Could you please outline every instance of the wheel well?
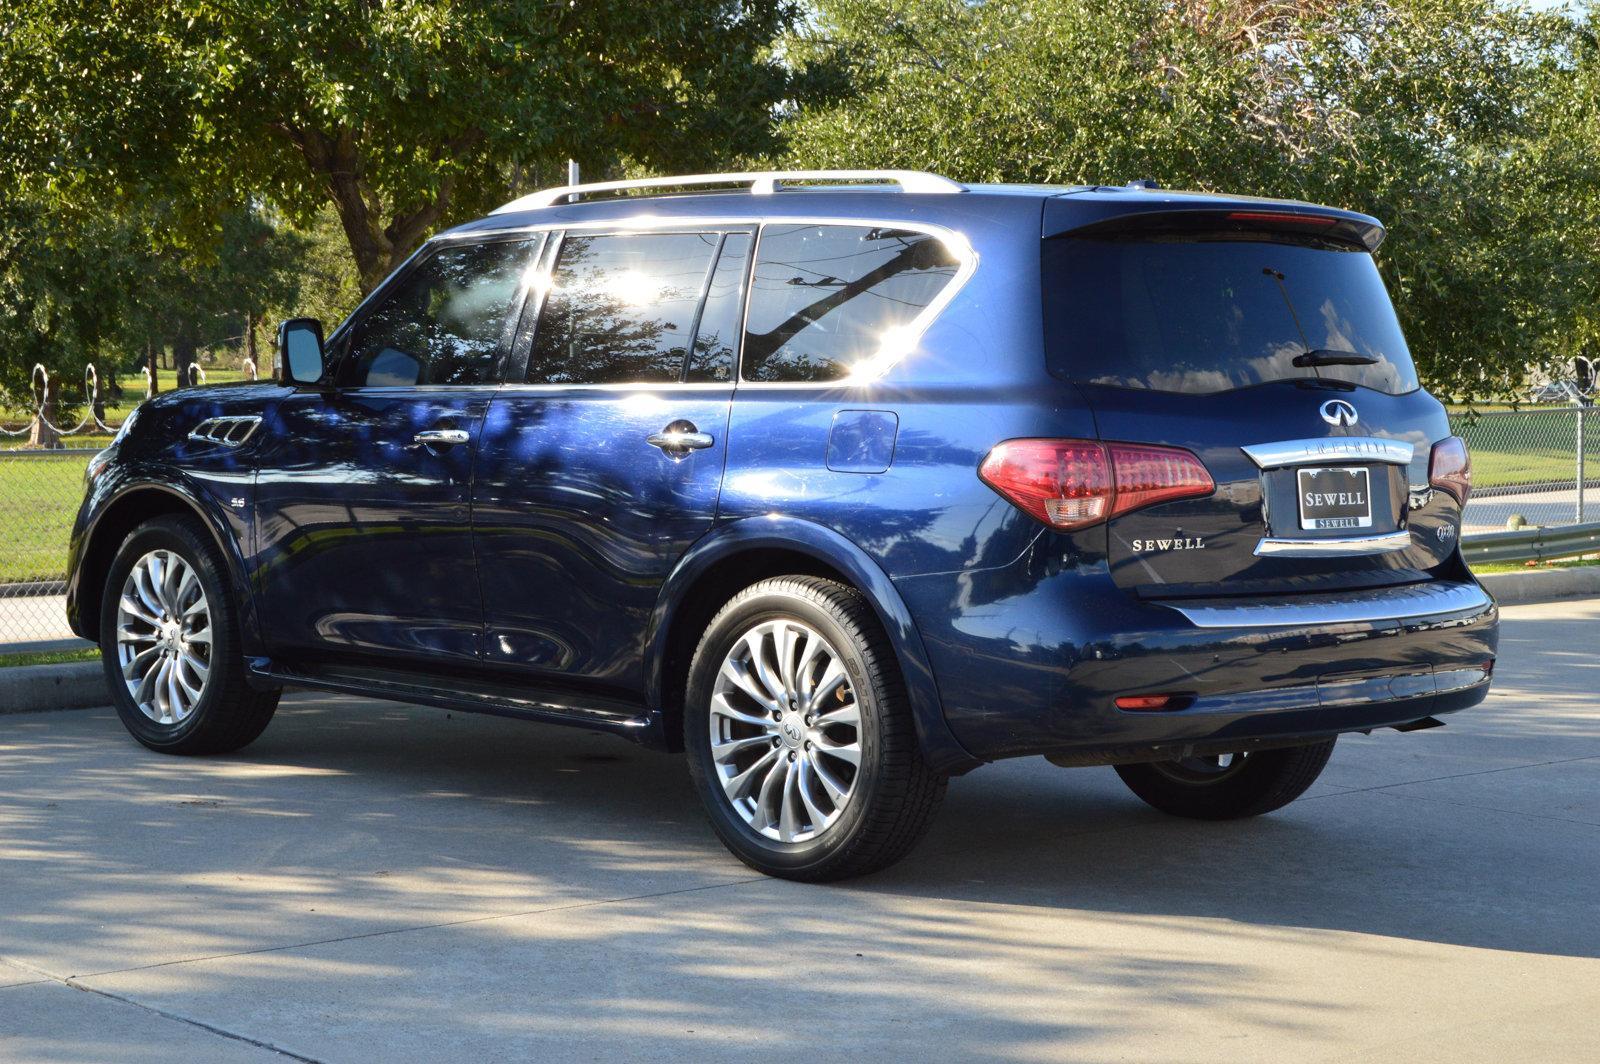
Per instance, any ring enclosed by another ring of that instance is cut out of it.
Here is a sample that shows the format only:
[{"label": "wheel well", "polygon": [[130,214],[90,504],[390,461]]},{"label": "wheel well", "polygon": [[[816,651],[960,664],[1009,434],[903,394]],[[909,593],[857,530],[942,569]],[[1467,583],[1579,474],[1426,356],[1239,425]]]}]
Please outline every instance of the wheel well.
[{"label": "wheel well", "polygon": [[661,688],[664,735],[668,750],[682,751],[682,723],[688,673],[693,655],[710,620],[735,593],[762,580],[777,576],[808,575],[825,577],[855,588],[856,584],[840,570],[807,553],[779,548],[759,548],[740,552],[719,561],[700,576],[681,594],[681,605],[672,620],[663,659]]},{"label": "wheel well", "polygon": [[214,539],[214,533],[191,505],[177,495],[155,488],[130,491],[112,504],[96,523],[80,569],[77,588],[78,609],[86,631],[98,634],[100,623],[99,612],[110,565],[118,549],[133,529],[154,518],[167,515],[194,517]]}]

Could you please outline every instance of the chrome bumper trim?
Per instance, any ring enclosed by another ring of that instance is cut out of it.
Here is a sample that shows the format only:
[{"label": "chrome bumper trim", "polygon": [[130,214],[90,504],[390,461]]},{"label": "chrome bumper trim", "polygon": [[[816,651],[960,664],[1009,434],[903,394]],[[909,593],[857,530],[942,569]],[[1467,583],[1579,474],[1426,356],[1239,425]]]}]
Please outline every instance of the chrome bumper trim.
[{"label": "chrome bumper trim", "polygon": [[1437,582],[1331,594],[1296,595],[1270,598],[1193,600],[1182,604],[1164,603],[1199,628],[1314,627],[1449,614],[1485,608],[1493,604],[1487,593],[1475,582]]},{"label": "chrome bumper trim", "polygon": [[1323,558],[1331,558],[1378,554],[1407,549],[1411,544],[1410,531],[1402,530],[1397,532],[1353,537],[1327,538],[1307,538],[1263,537],[1253,551],[1256,556],[1285,556]]},{"label": "chrome bumper trim", "polygon": [[1406,466],[1411,462],[1415,449],[1411,442],[1374,437],[1329,437],[1272,442],[1246,446],[1240,449],[1262,470],[1329,462],[1374,462]]}]

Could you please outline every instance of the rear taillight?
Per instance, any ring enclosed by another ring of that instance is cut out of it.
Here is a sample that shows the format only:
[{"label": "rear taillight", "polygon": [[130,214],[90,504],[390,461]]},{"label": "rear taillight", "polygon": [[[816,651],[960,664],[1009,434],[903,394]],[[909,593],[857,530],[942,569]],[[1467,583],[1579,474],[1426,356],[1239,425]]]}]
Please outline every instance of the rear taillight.
[{"label": "rear taillight", "polygon": [[1431,486],[1449,493],[1461,504],[1465,504],[1471,491],[1471,461],[1466,445],[1460,437],[1451,436],[1437,442],[1432,449],[1430,459],[1429,479]]},{"label": "rear taillight", "polygon": [[1214,481],[1199,460],[1190,452],[1175,448],[1069,439],[1024,439],[1002,442],[987,455],[979,469],[980,478],[1019,508],[1059,531],[1078,529],[1156,503],[1212,494]]}]

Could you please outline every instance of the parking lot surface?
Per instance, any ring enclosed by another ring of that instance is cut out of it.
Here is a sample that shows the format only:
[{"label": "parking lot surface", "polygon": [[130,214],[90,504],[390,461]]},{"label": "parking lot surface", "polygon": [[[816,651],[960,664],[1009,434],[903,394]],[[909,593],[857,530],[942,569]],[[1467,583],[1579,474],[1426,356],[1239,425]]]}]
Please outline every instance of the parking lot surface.
[{"label": "parking lot surface", "polygon": [[1508,608],[1497,688],[1487,703],[1432,731],[1345,739],[1311,794],[1276,815],[1218,825],[1166,819],[1132,798],[1109,769],[1056,769],[1038,758],[999,764],[956,780],[930,838],[901,866],[847,885],[808,886],[758,878],[726,854],[702,820],[680,760],[585,733],[405,706],[294,694],[261,740],[238,755],[213,759],[164,758],[134,745],[108,709],[0,717],[0,1059],[8,1061],[808,1060],[1574,1060],[1600,1057],[1600,601]]}]

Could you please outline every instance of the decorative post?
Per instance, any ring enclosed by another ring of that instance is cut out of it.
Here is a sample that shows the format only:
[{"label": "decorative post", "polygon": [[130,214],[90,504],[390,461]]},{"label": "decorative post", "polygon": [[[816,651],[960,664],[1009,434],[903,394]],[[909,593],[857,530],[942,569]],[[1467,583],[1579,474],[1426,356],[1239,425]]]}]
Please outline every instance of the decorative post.
[{"label": "decorative post", "polygon": [[33,378],[38,387],[38,406],[30,428],[27,448],[58,449],[62,447],[55,423],[57,416],[57,386],[41,363],[35,365]]}]

